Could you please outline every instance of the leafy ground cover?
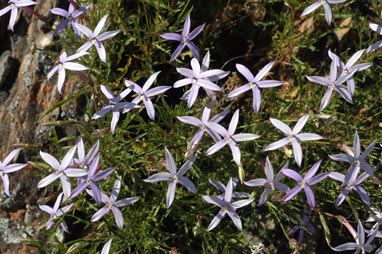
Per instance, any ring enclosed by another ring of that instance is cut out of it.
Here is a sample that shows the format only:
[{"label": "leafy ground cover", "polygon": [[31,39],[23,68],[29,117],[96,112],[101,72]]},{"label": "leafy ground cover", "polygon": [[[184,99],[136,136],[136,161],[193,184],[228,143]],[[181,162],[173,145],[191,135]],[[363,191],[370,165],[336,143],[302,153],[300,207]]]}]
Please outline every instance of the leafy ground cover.
[{"label": "leafy ground cover", "polygon": [[[53,126],[51,141],[58,149],[51,156],[44,151],[31,163],[42,180],[39,185],[42,197],[51,197],[40,204],[47,218],[45,239],[29,239],[25,242],[36,247],[43,253],[182,253],[333,253],[347,249],[341,244],[357,242],[346,246],[348,250],[359,248],[367,252],[381,247],[378,230],[381,205],[381,146],[382,130],[381,49],[359,52],[380,41],[379,28],[370,23],[381,24],[382,4],[376,0],[350,0],[335,4],[330,1],[318,1],[315,5],[330,4],[332,19],[328,22],[329,10],[321,7],[306,15],[300,16],[314,1],[278,0],[195,1],[100,0],[93,2],[79,1],[74,9],[84,8],[77,20],[81,24],[76,32],[69,24],[59,32],[49,52],[53,61],[59,61],[56,70],[65,69],[67,79],[78,74],[86,82],[67,94],[57,107],[72,103],[73,98],[81,98],[84,102],[84,115],[75,126],[82,139],[59,136],[60,124],[69,124],[64,119]],[[359,57],[353,64],[373,63],[346,70],[340,59],[345,63],[358,51]],[[65,91],[62,72],[49,78],[52,85],[60,84]],[[62,242],[56,235],[61,226],[67,232]],[[364,227],[372,240],[371,245],[362,238]],[[89,54],[79,53],[80,58],[74,60],[69,57],[88,48]],[[371,229],[375,223],[368,217],[372,215],[378,219],[377,228]],[[200,52],[199,61],[192,59],[197,56],[191,40]],[[353,78],[355,86],[354,92],[349,84]],[[223,111],[218,120],[209,120]],[[64,51],[68,58],[58,59]],[[176,56],[176,48],[185,48]],[[78,31],[87,35],[78,38]]]}]

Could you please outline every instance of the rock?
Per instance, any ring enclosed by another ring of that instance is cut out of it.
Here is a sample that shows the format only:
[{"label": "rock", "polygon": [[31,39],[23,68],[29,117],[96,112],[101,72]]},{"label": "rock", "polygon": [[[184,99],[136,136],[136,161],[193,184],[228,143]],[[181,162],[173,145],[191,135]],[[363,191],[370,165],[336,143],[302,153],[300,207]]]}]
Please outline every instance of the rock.
[{"label": "rock", "polygon": [[14,74],[17,73],[17,65],[16,61],[12,56],[12,52],[8,50],[7,49],[0,57],[0,89],[2,89],[5,84],[12,84],[14,81]]}]

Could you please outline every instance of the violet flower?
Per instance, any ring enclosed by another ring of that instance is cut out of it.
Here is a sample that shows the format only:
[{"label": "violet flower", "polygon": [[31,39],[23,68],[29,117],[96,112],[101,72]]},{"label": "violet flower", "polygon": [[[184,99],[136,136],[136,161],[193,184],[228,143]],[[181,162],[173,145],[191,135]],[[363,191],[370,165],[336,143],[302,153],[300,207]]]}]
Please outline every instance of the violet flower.
[{"label": "violet flower", "polygon": [[334,58],[331,64],[330,74],[329,78],[317,76],[306,76],[309,81],[315,83],[328,87],[327,91],[322,99],[319,110],[322,111],[328,104],[331,96],[334,91],[338,92],[346,101],[353,104],[352,97],[346,88],[342,87],[341,84],[348,80],[352,78],[353,74],[359,70],[353,68],[351,72],[344,74],[338,75],[337,69],[338,63],[337,64],[338,59]]},{"label": "violet flower", "polygon": [[105,115],[112,110],[111,130],[113,134],[120,117],[120,110],[122,109],[126,110],[127,109],[137,108],[141,107],[135,104],[136,103],[121,102],[119,102],[131,92],[131,89],[125,89],[120,95],[116,96],[114,96],[113,92],[107,87],[103,85],[101,85],[101,89],[102,93],[106,96],[109,101],[110,104],[104,107],[100,110],[95,113],[92,117],[93,120],[97,119]]},{"label": "violet flower", "polygon": [[101,42],[117,35],[120,31],[119,29],[117,30],[107,32],[100,34],[100,33],[104,26],[108,15],[106,15],[99,21],[93,33],[90,29],[83,25],[76,23],[78,30],[82,32],[85,36],[89,38],[89,41],[87,42],[76,51],[78,52],[82,52],[86,51],[95,44],[95,46],[98,54],[101,60],[105,63],[106,63],[106,52],[105,48]]},{"label": "violet flower", "polygon": [[177,68],[178,73],[182,75],[188,77],[175,82],[173,85],[174,88],[177,88],[192,84],[191,88],[188,93],[187,97],[188,101],[188,108],[191,108],[195,101],[198,95],[199,89],[201,87],[208,89],[212,91],[221,91],[221,88],[215,84],[211,82],[208,78],[218,76],[226,73],[222,70],[216,69],[204,71],[201,70],[201,66],[196,58],[191,59],[191,65],[192,69],[182,68]]},{"label": "violet flower", "polygon": [[357,232],[357,236],[355,240],[357,242],[349,242],[338,246],[334,248],[330,246],[332,250],[340,252],[340,251],[355,250],[354,254],[359,254],[362,250],[362,253],[369,253],[373,251],[373,247],[372,247],[371,243],[375,237],[375,234],[371,235],[367,241],[365,243],[365,231],[363,226],[360,220],[358,220]]},{"label": "violet flower", "polygon": [[199,60],[200,56],[199,52],[196,46],[192,41],[200,32],[204,29],[205,23],[201,25],[196,28],[190,33],[190,29],[191,23],[190,19],[190,15],[189,13],[185,21],[183,30],[182,34],[172,33],[166,33],[159,36],[161,37],[168,40],[173,40],[178,41],[181,43],[179,45],[173,53],[171,57],[170,62],[174,61],[180,54],[186,46],[190,49],[194,57]]},{"label": "violet flower", "polygon": [[285,195],[283,202],[287,202],[295,196],[303,189],[305,192],[309,206],[312,208],[316,207],[315,206],[315,197],[312,190],[310,186],[311,186],[325,179],[329,174],[329,172],[323,173],[316,176],[314,176],[319,168],[320,164],[321,164],[322,160],[320,160],[314,164],[305,175],[304,178],[298,173],[295,171],[291,169],[282,169],[283,174],[291,178],[297,182],[298,184]]},{"label": "violet flower", "polygon": [[[254,179],[247,182],[244,182],[245,185],[253,187],[260,186],[265,186],[266,188],[262,194],[258,205],[259,206],[263,205],[267,199],[268,196],[271,191],[277,189],[284,192],[288,192],[290,190],[289,187],[284,184],[280,182],[281,177],[284,175],[281,169],[275,178],[274,176],[274,172],[273,167],[268,157],[266,157],[265,172],[267,179],[261,178]],[[288,163],[282,168],[283,169],[288,167]]]},{"label": "violet flower", "polygon": [[380,228],[380,226],[382,223],[382,212],[379,210],[375,208],[370,208],[374,214],[373,214],[364,222],[370,222],[368,223],[375,222],[371,230],[365,231],[369,234],[367,235],[371,235],[374,233],[375,233],[375,237],[380,238],[382,238],[382,231],[378,229]]},{"label": "violet flower", "polygon": [[226,145],[230,145],[229,146],[232,152],[233,158],[238,167],[241,168],[241,154],[237,142],[254,140],[261,136],[258,135],[247,133],[234,134],[237,127],[238,122],[239,118],[239,109],[237,109],[231,119],[228,132],[224,127],[219,124],[215,122],[207,122],[206,125],[221,135],[223,138],[214,145],[209,148],[206,153],[207,156],[214,154]]},{"label": "violet flower", "polygon": [[[46,224],[46,229],[49,230],[54,224],[53,220],[54,220],[66,213],[68,211],[69,211],[73,204],[68,205],[62,208],[59,208],[62,199],[63,193],[60,193],[56,200],[54,205],[52,209],[50,206],[44,205],[39,205],[39,208],[50,215],[50,217],[47,223]],[[68,227],[65,221],[63,220],[60,225],[65,232],[69,233]]]},{"label": "violet flower", "polygon": [[[309,216],[311,216],[311,210],[308,211],[308,209],[304,208],[304,212],[303,219],[302,219],[299,217],[297,217],[301,225],[302,225],[306,228],[313,234],[315,234],[315,229],[311,223],[309,221]],[[305,230],[304,228],[298,225],[295,225],[288,233],[289,237],[290,236],[299,231],[298,238],[298,243],[301,243]]]},{"label": "violet flower", "polygon": [[194,117],[188,116],[177,116],[177,117],[181,122],[199,127],[199,129],[195,134],[190,143],[189,150],[190,152],[194,147],[194,146],[198,144],[203,136],[203,135],[206,131],[216,143],[217,142],[221,139],[220,135],[206,125],[207,122],[212,122],[219,123],[229,112],[229,110],[226,110],[216,115],[210,119],[210,115],[212,106],[214,102],[210,102],[212,103],[207,104],[203,110],[202,119],[200,120]]},{"label": "violet flower", "polygon": [[78,21],[75,19],[77,18],[85,12],[91,5],[89,4],[80,8],[76,10],[75,9],[71,2],[67,11],[63,9],[59,8],[54,8],[49,11],[52,13],[61,16],[65,18],[57,27],[54,32],[54,35],[56,35],[61,31],[70,23],[72,26],[74,30],[74,32],[78,38],[81,38],[82,33],[81,32],[76,26],[77,23],[78,25]]},{"label": "violet flower", "polygon": [[273,80],[265,80],[261,81],[274,65],[275,61],[272,61],[263,67],[258,74],[254,77],[250,70],[245,66],[240,64],[236,64],[237,70],[247,79],[248,83],[230,92],[227,97],[232,98],[237,96],[249,90],[252,90],[253,98],[253,108],[256,114],[258,113],[260,108],[261,102],[261,97],[260,88],[267,88],[276,87],[281,85],[285,83],[285,82]]},{"label": "violet flower", "polygon": [[[125,84],[128,88],[133,90],[138,96],[137,97],[133,99],[132,103],[137,104],[143,101],[144,104],[146,108],[146,111],[150,119],[154,121],[155,119],[155,110],[151,100],[150,101],[150,97],[155,96],[164,92],[171,88],[171,86],[160,86],[150,89],[149,89],[153,83],[156,79],[160,71],[158,71],[151,75],[147,81],[145,83],[143,87],[141,87],[135,83],[128,80],[125,80]],[[131,108],[125,108],[123,112],[124,113],[128,112]]]},{"label": "violet flower", "polygon": [[87,174],[86,170],[75,168],[67,168],[71,162],[77,147],[78,146],[73,146],[66,154],[61,163],[55,158],[51,155],[47,153],[40,151],[40,155],[44,161],[52,167],[55,171],[43,179],[38,183],[38,188],[42,188],[45,187],[53,182],[58,178],[60,178],[65,199],[69,196],[71,192],[71,186],[70,181],[68,177],[81,177]]},{"label": "violet flower", "polygon": [[[328,52],[330,58],[333,60],[336,58],[337,67],[340,69],[340,75],[344,75],[353,72],[353,70],[360,71],[364,70],[372,66],[374,64],[370,63],[363,63],[355,65],[354,65],[359,59],[365,51],[365,49],[360,50],[355,53],[347,62],[346,64],[335,54],[331,52],[330,48]],[[348,90],[351,96],[353,96],[355,89],[355,83],[353,77],[352,77],[346,81]]]},{"label": "violet flower", "polygon": [[89,68],[82,65],[74,62],[69,62],[72,60],[76,59],[85,55],[90,54],[87,52],[80,52],[68,57],[67,56],[66,52],[65,52],[60,55],[60,59],[57,65],[48,73],[47,77],[48,81],[54,74],[54,73],[58,71],[58,83],[57,81],[58,89],[59,93],[62,94],[62,86],[64,83],[66,74],[65,73],[65,69],[75,71],[81,71],[89,69]]},{"label": "violet flower", "polygon": [[217,197],[213,196],[202,195],[201,197],[207,202],[215,205],[220,207],[221,209],[217,215],[213,219],[209,225],[207,230],[209,231],[215,228],[220,222],[227,213],[237,228],[242,232],[242,224],[240,218],[236,212],[236,209],[240,208],[247,205],[251,203],[255,199],[246,199],[233,202],[232,198],[233,186],[233,181],[231,177],[225,189],[224,199],[222,200]]},{"label": "violet flower", "polygon": [[[219,181],[214,181],[216,180],[209,179],[209,182],[215,187],[219,189],[222,193],[216,197],[222,200],[224,200],[224,198],[226,190],[226,186]],[[234,191],[236,192],[232,192],[232,198],[249,198],[250,196],[250,194],[245,192],[238,192]],[[239,180],[240,179],[236,177],[232,179],[233,183],[233,189],[235,189]]]},{"label": "violet flower", "polygon": [[302,16],[309,14],[321,6],[323,6],[324,7],[325,15],[326,20],[329,26],[331,25],[332,16],[332,12],[329,4],[338,4],[344,2],[348,0],[320,0],[318,1],[317,1],[306,8],[301,15]]},{"label": "violet flower", "polygon": [[8,154],[2,163],[0,160],[0,175],[3,182],[4,186],[5,193],[9,196],[10,196],[9,187],[10,183],[8,174],[19,170],[27,166],[29,164],[18,164],[20,163],[12,164],[8,165],[19,152],[22,149],[20,148],[13,150],[9,155]]},{"label": "violet flower", "polygon": [[[111,210],[112,210],[117,225],[120,229],[124,229],[123,228],[124,221],[123,216],[119,208],[125,206],[130,205],[136,202],[141,198],[139,197],[133,197],[127,198],[117,201],[121,186],[121,180],[122,179],[118,178],[115,183],[112,190],[110,197],[106,196],[105,194],[101,192],[101,200],[105,205],[104,207],[99,210],[92,216],[91,221],[92,222],[98,221],[100,219]],[[88,194],[94,198],[95,198],[94,194],[91,190],[86,190]]]},{"label": "violet flower", "polygon": [[107,241],[105,245],[104,245],[102,249],[101,254],[109,254],[110,249],[111,245],[111,243],[113,239],[111,239]]},{"label": "violet flower", "polygon": [[280,140],[272,143],[265,148],[264,151],[269,151],[277,149],[291,143],[293,149],[294,157],[298,166],[301,167],[302,157],[302,149],[300,143],[302,141],[310,141],[323,139],[323,137],[317,134],[309,133],[299,133],[303,128],[309,117],[309,113],[300,118],[293,129],[292,131],[289,126],[279,120],[272,118],[270,118],[271,123],[278,129],[282,131],[287,137]]},{"label": "violet flower", "polygon": [[8,3],[9,5],[4,8],[0,10],[0,16],[2,16],[8,12],[9,11],[11,11],[10,22],[9,20],[9,25],[12,31],[14,31],[14,25],[16,21],[18,13],[18,8],[38,4],[34,1],[28,0],[9,0]]},{"label": "violet flower", "polygon": [[100,154],[98,154],[92,162],[89,168],[88,174],[87,174],[86,178],[82,178],[82,180],[69,196],[68,199],[69,199],[73,198],[77,196],[84,190],[88,187],[90,186],[91,189],[94,196],[94,198],[98,205],[100,205],[101,201],[101,192],[99,186],[97,182],[100,180],[105,179],[115,170],[115,166],[114,168],[110,168],[102,171],[102,170],[97,173],[96,172],[97,168],[99,164],[99,160]]},{"label": "violet flower", "polygon": [[[355,174],[349,180],[349,181],[336,200],[335,205],[336,207],[340,206],[345,199],[348,195],[350,191],[354,189],[359,195],[362,201],[369,206],[370,206],[370,202],[367,194],[364,188],[363,188],[359,185],[369,177],[369,175],[365,172],[363,172],[357,179]],[[337,172],[330,172],[329,177],[337,181],[344,183],[345,179],[345,175]]]},{"label": "violet flower", "polygon": [[[208,50],[207,52],[203,59],[202,63],[200,67],[201,73],[208,71],[210,63],[210,54]],[[221,73],[222,74],[207,77],[207,80],[214,82],[224,78],[225,77],[229,74],[229,71],[225,71],[227,72]],[[211,90],[205,87],[203,87],[207,95],[207,96],[211,96],[215,95],[214,91]],[[181,98],[183,100],[187,100],[191,90],[187,90]]]},{"label": "violet flower", "polygon": [[344,180],[343,185],[348,184],[351,178],[355,179],[360,169],[364,169],[369,176],[374,176],[374,170],[365,160],[366,158],[373,149],[376,143],[377,139],[372,142],[361,155],[360,151],[361,147],[358,132],[356,131],[353,144],[353,152],[348,146],[344,145],[348,154],[344,154],[328,155],[332,160],[339,161],[347,162],[351,164],[351,165],[346,174]]},{"label": "violet flower", "polygon": [[154,183],[162,181],[170,181],[167,193],[166,203],[166,207],[169,208],[173,201],[175,196],[176,184],[180,183],[182,185],[188,190],[192,192],[192,193],[196,193],[196,187],[188,178],[183,176],[189,169],[193,164],[196,158],[195,154],[191,159],[184,163],[177,173],[176,165],[175,161],[173,157],[165,146],[165,155],[168,169],[170,173],[164,172],[157,173],[144,180],[145,182]]},{"label": "violet flower", "polygon": [[[376,50],[382,46],[382,40],[381,40],[377,42],[368,47],[366,51],[368,53],[372,52]],[[382,35],[382,27],[374,23],[370,23],[369,26],[372,30],[376,32],[380,35]]]}]

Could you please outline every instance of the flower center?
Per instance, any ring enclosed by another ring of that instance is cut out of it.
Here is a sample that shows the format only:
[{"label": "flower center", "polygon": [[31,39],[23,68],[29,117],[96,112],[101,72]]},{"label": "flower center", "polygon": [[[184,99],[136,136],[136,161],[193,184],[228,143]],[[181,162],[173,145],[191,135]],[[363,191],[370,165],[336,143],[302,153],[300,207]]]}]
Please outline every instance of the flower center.
[{"label": "flower center", "polygon": [[192,84],[194,84],[198,81],[196,79],[193,79]]},{"label": "flower center", "polygon": [[142,95],[144,94],[140,95],[141,100],[145,99],[144,98],[144,95]]},{"label": "flower center", "polygon": [[346,185],[352,189],[354,188],[354,183],[349,183]]},{"label": "flower center", "polygon": [[111,105],[111,108],[114,109],[115,107],[115,105]]},{"label": "flower center", "polygon": [[348,72],[346,69],[342,69],[342,73],[345,74],[349,73]]},{"label": "flower center", "polygon": [[305,181],[304,183],[303,181],[298,184],[303,188],[305,188]]},{"label": "flower center", "polygon": [[351,163],[357,166],[360,167],[360,161],[358,160],[356,160]]},{"label": "flower center", "polygon": [[107,203],[107,205],[110,209],[113,205],[112,203]]},{"label": "flower center", "polygon": [[94,46],[96,42],[96,39],[93,39],[91,40],[93,44]]},{"label": "flower center", "polygon": [[256,87],[256,84],[255,84],[251,82],[250,83],[249,82],[250,86],[252,89]]},{"label": "flower center", "polygon": [[58,174],[59,177],[63,175],[63,172],[61,170]]},{"label": "flower center", "polygon": [[176,176],[175,174],[172,178],[172,180],[176,182],[177,184],[179,182],[177,174]]},{"label": "flower center", "polygon": [[59,63],[59,69],[62,69],[63,65],[62,63]]},{"label": "flower center", "polygon": [[86,181],[88,184],[89,186],[91,183],[91,179],[87,178]]},{"label": "flower center", "polygon": [[230,137],[225,137],[226,142],[228,143],[232,140],[231,139]]},{"label": "flower center", "polygon": [[187,45],[187,41],[186,40],[182,40],[181,43],[184,43],[182,44]]},{"label": "flower center", "polygon": [[293,133],[292,135],[289,135],[288,138],[291,143],[294,137]]},{"label": "flower center", "polygon": [[333,82],[332,85],[331,83],[328,87],[332,89],[336,88],[335,87]]},{"label": "flower center", "polygon": [[325,0],[320,0],[321,4],[323,5],[325,2]]},{"label": "flower center", "polygon": [[201,128],[200,129],[204,131],[206,131],[206,127],[203,125],[199,127]]},{"label": "flower center", "polygon": [[11,3],[9,2],[11,1],[7,2],[11,4],[11,6],[12,10],[15,6],[15,4],[11,2]]},{"label": "flower center", "polygon": [[268,187],[269,186],[273,189],[271,190],[275,190],[275,187],[273,181],[272,181],[268,183]]}]

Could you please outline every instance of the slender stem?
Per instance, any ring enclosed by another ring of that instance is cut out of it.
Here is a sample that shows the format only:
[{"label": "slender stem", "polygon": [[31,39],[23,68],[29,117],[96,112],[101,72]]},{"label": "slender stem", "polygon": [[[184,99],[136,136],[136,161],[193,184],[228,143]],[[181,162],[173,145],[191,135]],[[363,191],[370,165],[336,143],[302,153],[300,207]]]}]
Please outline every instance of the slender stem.
[{"label": "slender stem", "polygon": [[46,17],[40,14],[34,10],[29,7],[22,7],[23,9],[29,12],[33,15],[34,15],[40,19],[41,20],[45,22],[47,22],[47,21]]}]

